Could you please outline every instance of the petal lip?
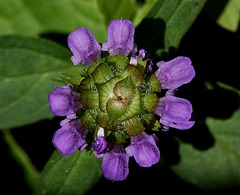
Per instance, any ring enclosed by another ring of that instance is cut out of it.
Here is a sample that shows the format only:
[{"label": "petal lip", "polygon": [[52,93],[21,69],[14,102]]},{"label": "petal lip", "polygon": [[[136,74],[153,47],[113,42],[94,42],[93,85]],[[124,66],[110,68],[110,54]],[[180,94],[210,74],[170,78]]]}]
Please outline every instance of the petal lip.
[{"label": "petal lip", "polygon": [[102,158],[102,154],[108,150],[107,146],[107,142],[105,137],[103,136],[97,136],[96,141],[97,142],[92,142],[92,147],[96,157],[100,157],[101,156]]},{"label": "petal lip", "polygon": [[[164,126],[176,128],[182,130],[191,128],[194,124],[195,123],[193,117],[192,117],[194,113],[193,110],[192,105],[188,100],[169,95],[159,99],[158,105],[157,106],[155,110],[155,113],[160,116],[160,123],[164,125]],[[164,128],[167,129],[169,128]]]},{"label": "petal lip", "polygon": [[142,133],[138,135],[131,138],[131,145],[126,148],[126,151],[127,153],[130,157],[133,156],[135,160],[140,166],[145,167],[150,167],[158,162],[160,158],[160,151],[157,146],[156,143],[158,141],[155,135],[148,135],[144,132],[142,132]]},{"label": "petal lip", "polygon": [[73,120],[63,124],[62,128],[61,128],[57,131],[55,133],[53,137],[52,141],[57,150],[63,155],[70,155],[74,154],[77,149],[80,148],[81,148],[82,151],[87,145],[86,141],[86,137],[88,132],[83,126],[80,121],[81,120]]},{"label": "petal lip", "polygon": [[179,122],[179,123],[190,120],[191,116],[193,111],[191,103],[187,100],[185,99],[172,96],[167,96],[165,97],[160,99],[158,106],[159,106],[161,110],[160,115],[163,119],[177,123]]},{"label": "petal lip", "polygon": [[158,68],[159,68],[155,73],[155,75],[158,79],[161,85],[162,90],[163,89],[169,89],[173,90],[181,86],[190,82],[195,76],[195,71],[192,65],[192,64],[191,60],[187,57],[180,56],[176,58],[167,62],[161,61],[157,63]]},{"label": "petal lip", "polygon": [[65,85],[59,88],[56,85],[55,88],[51,93],[50,91],[48,98],[50,111],[57,116],[63,116],[72,115],[81,107],[81,103],[80,98],[78,93],[72,91],[73,89],[72,85],[68,84],[70,85]]},{"label": "petal lip", "polygon": [[126,20],[116,19],[111,22],[108,27],[107,32],[107,42],[103,43],[102,47],[103,51],[109,51],[110,56],[118,55],[123,56],[128,56],[130,52],[135,51],[136,51],[136,46],[134,43],[134,34],[135,30],[133,24],[130,20]]},{"label": "petal lip", "polygon": [[188,121],[181,123],[176,123],[167,121],[160,119],[160,123],[166,126],[181,130],[183,130],[190,129],[195,123],[195,121]]},{"label": "petal lip", "polygon": [[102,172],[104,177],[110,180],[120,181],[125,180],[129,173],[128,162],[129,164],[129,157],[126,153],[122,145],[120,144],[114,144],[111,150],[107,152],[103,155],[102,168]]},{"label": "petal lip", "polygon": [[94,61],[100,59],[101,57],[101,47],[99,43],[96,40],[93,34],[89,29],[83,28],[79,28],[69,34],[68,39],[68,46],[74,55],[71,58],[72,61],[74,65],[82,64],[87,67]]}]

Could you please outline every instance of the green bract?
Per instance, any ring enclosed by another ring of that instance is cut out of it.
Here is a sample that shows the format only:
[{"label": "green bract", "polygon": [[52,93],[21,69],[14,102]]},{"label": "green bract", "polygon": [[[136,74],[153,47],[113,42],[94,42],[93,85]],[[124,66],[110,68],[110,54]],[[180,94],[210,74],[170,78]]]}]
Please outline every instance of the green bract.
[{"label": "green bract", "polygon": [[100,127],[104,128],[106,139],[114,143],[124,143],[129,136],[134,136],[140,133],[150,125],[154,126],[160,126],[158,122],[154,119],[154,111],[158,101],[157,93],[160,92],[160,85],[156,77],[151,74],[145,74],[144,71],[146,67],[146,62],[139,58],[137,65],[129,64],[129,58],[120,56],[109,56],[92,63],[88,68],[84,79],[80,79],[81,82],[77,90],[80,94],[80,98],[83,106],[77,113],[83,125],[94,135]]}]

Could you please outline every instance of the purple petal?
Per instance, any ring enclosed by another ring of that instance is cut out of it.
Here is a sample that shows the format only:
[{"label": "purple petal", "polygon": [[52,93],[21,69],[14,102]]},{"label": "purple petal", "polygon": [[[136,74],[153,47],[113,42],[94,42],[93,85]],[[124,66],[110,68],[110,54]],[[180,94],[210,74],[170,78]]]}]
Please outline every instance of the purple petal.
[{"label": "purple petal", "polygon": [[77,149],[81,147],[82,150],[87,146],[86,142],[86,138],[88,131],[84,128],[79,119],[75,120],[73,120],[66,123],[57,131],[55,133],[52,141],[54,145],[58,150],[61,154],[66,155],[72,155]]},{"label": "purple petal", "polygon": [[172,60],[167,62],[161,61],[157,63],[157,64],[159,68],[155,73],[155,75],[158,79],[163,89],[175,89],[179,87],[184,84],[189,83],[195,76],[195,71],[193,67],[189,58],[180,56]]},{"label": "purple petal", "polygon": [[158,162],[160,158],[160,152],[157,146],[156,145],[156,140],[157,142],[155,135],[148,135],[144,132],[140,134],[131,138],[131,145],[126,148],[126,151],[129,156],[133,156],[136,161],[140,166],[145,167],[150,167]]},{"label": "purple petal", "polygon": [[[180,123],[171,122],[161,119],[160,118],[160,123],[166,127],[169,127],[175,128],[180,130],[184,130],[189,129],[195,124],[195,121],[187,121]],[[167,128],[165,129],[169,130]]]},{"label": "purple petal", "polygon": [[125,179],[128,175],[129,171],[128,164],[129,160],[129,156],[126,153],[122,145],[118,144],[114,144],[112,149],[104,154],[103,156],[102,167],[102,172],[105,178],[109,179],[110,180],[120,181]]},{"label": "purple petal", "polygon": [[107,149],[107,142],[104,136],[97,136],[96,142],[94,142],[92,143],[92,147],[95,153],[95,155],[97,158],[102,157],[103,151],[104,153]]},{"label": "purple petal", "polygon": [[74,65],[82,64],[87,67],[94,61],[95,61],[101,58],[101,47],[97,41],[96,40],[93,34],[89,29],[83,28],[78,28],[78,29],[70,33],[68,37],[68,46],[72,52],[73,53],[73,57],[72,55],[71,59]]},{"label": "purple petal", "polygon": [[55,90],[50,93],[48,97],[49,105],[51,112],[57,116],[61,116],[74,115],[77,110],[81,108],[82,104],[81,106],[80,95],[77,93],[72,91],[73,87],[69,84],[70,85],[65,85],[59,88],[55,86]]},{"label": "purple petal", "polygon": [[172,96],[166,96],[164,97],[159,99],[159,101],[155,111],[156,114],[160,116],[160,121],[163,125],[175,128],[182,129],[188,129],[192,127],[194,123],[195,122],[190,120],[192,115],[193,110],[191,104],[188,100]]},{"label": "purple petal", "polygon": [[102,49],[105,51],[109,51],[111,57],[112,56],[117,55],[124,56],[128,56],[128,54],[132,51],[136,51],[136,47],[134,44],[134,34],[135,30],[133,25],[131,21],[129,20],[124,20],[116,19],[118,20],[114,20],[109,24],[107,32],[107,42],[105,43],[103,43]]},{"label": "purple petal", "polygon": [[137,62],[141,57],[144,61],[145,59],[145,58],[147,51],[143,49],[140,49],[139,51],[139,55],[133,54],[130,58],[130,64],[136,65],[137,67]]}]

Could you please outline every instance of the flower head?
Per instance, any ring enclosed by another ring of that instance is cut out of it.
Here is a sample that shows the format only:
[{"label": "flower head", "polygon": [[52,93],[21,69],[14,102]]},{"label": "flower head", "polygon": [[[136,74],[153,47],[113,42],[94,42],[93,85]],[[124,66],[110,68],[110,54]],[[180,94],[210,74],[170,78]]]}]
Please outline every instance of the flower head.
[{"label": "flower head", "polygon": [[[81,151],[85,149],[94,152],[96,158],[103,158],[102,163],[102,173],[108,179],[118,181],[124,180],[129,175],[129,157],[133,157],[138,164],[143,167],[150,167],[159,162],[160,156],[160,151],[157,145],[158,140],[156,131],[163,130],[167,130],[171,127],[181,129],[187,129],[193,126],[194,122],[192,118],[193,109],[191,103],[187,100],[175,96],[178,87],[191,81],[196,74],[189,58],[185,57],[178,57],[168,62],[161,61],[157,63],[158,70],[153,74],[154,64],[151,59],[147,59],[146,55],[147,51],[140,49],[137,54],[136,44],[134,44],[134,28],[132,22],[128,20],[113,20],[109,25],[107,31],[107,42],[103,43],[101,47],[90,30],[84,28],[80,28],[70,34],[68,38],[68,45],[73,53],[72,59],[73,65],[83,64],[86,68],[84,74],[79,77],[68,75],[69,79],[62,78],[65,84],[67,80],[71,84],[60,87],[56,87],[49,95],[49,104],[51,112],[58,116],[67,116],[60,124],[62,127],[53,135],[53,143],[62,155],[69,155],[74,153],[78,149]],[[146,133],[146,129],[155,131],[155,133]],[[161,116],[159,122],[154,117],[157,115]],[[101,56],[101,50],[107,51]]]}]

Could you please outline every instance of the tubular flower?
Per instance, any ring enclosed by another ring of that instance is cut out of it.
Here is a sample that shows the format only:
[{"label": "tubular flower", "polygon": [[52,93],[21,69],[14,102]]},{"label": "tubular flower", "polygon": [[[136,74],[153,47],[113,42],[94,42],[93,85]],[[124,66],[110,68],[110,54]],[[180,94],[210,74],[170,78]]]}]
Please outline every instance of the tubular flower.
[{"label": "tubular flower", "polygon": [[113,144],[112,149],[107,152],[103,155],[102,168],[103,176],[110,180],[120,181],[126,179],[126,178],[128,175],[129,171],[128,164],[129,160],[129,156],[126,153],[122,145],[120,144]]},{"label": "tubular flower", "polygon": [[99,43],[96,40],[93,34],[89,29],[83,28],[79,28],[71,33],[68,37],[68,46],[74,55],[71,58],[72,61],[74,65],[82,64],[87,67],[93,62],[101,58],[101,47]]},{"label": "tubular flower", "polygon": [[50,93],[48,99],[51,112],[57,116],[65,116],[75,114],[77,110],[79,110],[81,107],[81,102],[79,97],[79,93],[73,91],[73,86],[70,84],[66,85],[65,85],[59,88],[56,86],[55,85],[55,90]]},{"label": "tubular flower", "polygon": [[55,133],[53,137],[53,143],[60,153],[64,155],[70,155],[74,153],[79,147],[81,149],[79,150],[84,150],[87,145],[86,141],[86,137],[88,132],[81,123],[81,120],[75,120],[77,119],[66,122],[66,121],[62,124],[62,128],[61,128],[57,131]]},{"label": "tubular flower", "polygon": [[164,126],[165,130],[168,130],[168,127],[171,127],[176,128],[182,130],[191,128],[194,124],[194,121],[191,121],[192,111],[192,107],[191,103],[187,100],[185,99],[172,96],[167,96],[160,98],[158,105],[157,104],[156,114],[160,116],[160,121]]},{"label": "tubular flower", "polygon": [[[143,49],[137,50],[134,41],[134,28],[132,22],[128,20],[113,20],[109,25],[107,32],[107,40],[101,47],[90,30],[84,28],[80,28],[70,34],[68,38],[68,44],[73,54],[71,59],[74,65],[84,65],[86,68],[84,73],[78,77],[69,75],[68,78],[61,77],[63,83],[68,84],[58,88],[57,86],[49,95],[49,105],[51,112],[57,116],[66,116],[66,119],[60,123],[61,127],[53,136],[53,143],[62,155],[71,155],[78,149],[81,151],[85,149],[93,151],[97,158],[103,158],[102,165],[102,170],[103,174],[107,179],[119,181],[126,179],[129,173],[128,162],[129,164],[129,157],[133,157],[138,164],[143,167],[150,167],[158,162],[160,158],[160,151],[157,145],[158,141],[158,131],[167,130],[171,127],[179,129],[187,129],[192,127],[194,123],[192,116],[193,109],[191,103],[187,100],[175,96],[178,87],[191,81],[196,74],[189,58],[185,57],[178,57],[168,62],[161,61],[157,63],[157,70],[153,73],[155,64],[145,56],[147,52]],[[105,51],[103,56],[100,51]],[[158,115],[158,120],[154,117]]]},{"label": "tubular flower", "polygon": [[155,75],[159,81],[162,89],[169,89],[173,90],[179,87],[184,84],[189,83],[195,76],[195,71],[192,65],[191,64],[191,60],[187,57],[183,57],[181,56],[167,62],[161,61],[157,63],[158,68],[159,68],[155,73]]},{"label": "tubular flower", "polygon": [[114,20],[109,24],[107,32],[107,42],[103,44],[102,50],[105,51],[109,51],[110,56],[118,55],[123,56],[128,56],[129,53],[133,51],[136,51],[136,47],[134,43],[134,34],[135,30],[133,25],[131,21],[127,20],[123,20],[117,19],[119,20]]},{"label": "tubular flower", "polygon": [[141,133],[141,134],[131,137],[131,145],[126,148],[127,153],[129,156],[133,156],[138,164],[143,167],[149,167],[158,162],[160,158],[160,152],[157,146],[156,147],[156,142],[158,142],[157,136],[156,138],[154,134],[152,135],[148,135],[144,132]]}]

